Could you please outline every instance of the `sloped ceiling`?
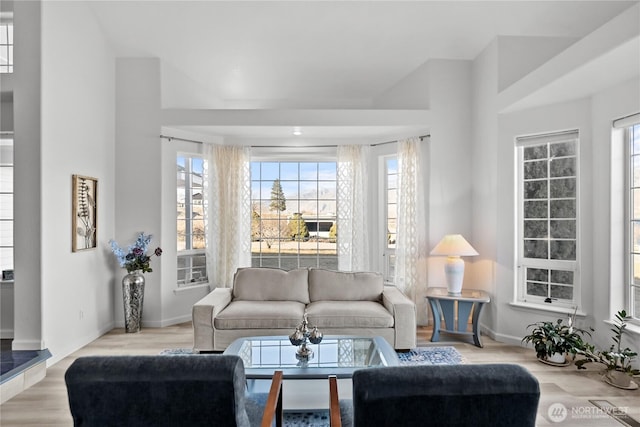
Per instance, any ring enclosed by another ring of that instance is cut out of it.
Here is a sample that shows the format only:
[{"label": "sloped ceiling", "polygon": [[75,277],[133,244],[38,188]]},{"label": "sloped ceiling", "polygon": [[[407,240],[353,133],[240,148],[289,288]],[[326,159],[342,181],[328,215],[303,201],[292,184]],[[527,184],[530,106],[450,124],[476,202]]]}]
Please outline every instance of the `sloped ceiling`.
[{"label": "sloped ceiling", "polygon": [[[453,1],[282,1],[93,1],[87,2],[119,57],[157,57],[161,59],[163,104],[167,108],[279,108],[300,109],[329,108],[371,108],[374,99],[431,58],[473,60],[497,35],[561,37],[581,38],[638,2],[612,1]],[[243,134],[241,129],[235,128],[235,136]],[[323,137],[328,135],[327,129],[322,129]],[[281,130],[270,128],[276,134]]]}]

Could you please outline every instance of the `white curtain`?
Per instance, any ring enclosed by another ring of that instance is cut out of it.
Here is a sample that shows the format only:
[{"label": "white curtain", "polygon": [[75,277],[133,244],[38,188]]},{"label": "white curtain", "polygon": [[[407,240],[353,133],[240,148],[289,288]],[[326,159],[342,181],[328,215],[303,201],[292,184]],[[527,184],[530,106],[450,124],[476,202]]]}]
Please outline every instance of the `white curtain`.
[{"label": "white curtain", "polygon": [[367,168],[369,149],[367,145],[337,146],[337,230],[338,264],[339,270],[348,271],[369,271],[369,266],[367,207]]},{"label": "white curtain", "polygon": [[205,154],[204,171],[204,201],[207,268],[209,280],[215,287],[231,287],[233,283],[233,276],[237,268],[251,265],[251,246],[250,165],[250,151],[249,147],[204,145]]},{"label": "white curtain", "polygon": [[416,137],[398,141],[398,164],[397,225],[395,283],[398,288],[416,303],[419,316],[426,315],[426,309],[424,302],[424,296],[426,292],[426,276],[427,246],[424,197],[425,193],[421,164],[422,160],[421,151],[421,140]]}]

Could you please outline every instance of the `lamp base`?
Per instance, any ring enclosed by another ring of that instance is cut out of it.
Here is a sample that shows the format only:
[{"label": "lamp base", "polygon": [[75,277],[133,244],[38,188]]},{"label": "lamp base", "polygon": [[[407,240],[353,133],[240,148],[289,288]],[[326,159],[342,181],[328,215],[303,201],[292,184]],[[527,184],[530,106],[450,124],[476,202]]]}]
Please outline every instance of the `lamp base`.
[{"label": "lamp base", "polygon": [[459,257],[455,256],[451,256],[447,258],[445,266],[445,273],[448,291],[448,295],[460,295],[461,293],[464,274],[464,269],[465,265],[464,260]]}]

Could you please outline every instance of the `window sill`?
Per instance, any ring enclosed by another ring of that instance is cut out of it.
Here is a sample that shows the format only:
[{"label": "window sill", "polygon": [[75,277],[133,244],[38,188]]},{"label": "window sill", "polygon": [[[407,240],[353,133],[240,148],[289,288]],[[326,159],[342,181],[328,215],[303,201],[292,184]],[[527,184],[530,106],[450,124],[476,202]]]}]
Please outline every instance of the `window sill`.
[{"label": "window sill", "polygon": [[[573,315],[574,311],[574,308],[558,306],[551,306],[547,304],[543,305],[530,303],[518,302],[512,302],[508,304],[514,308],[530,310],[537,312],[548,312],[552,313]],[[582,317],[586,317],[588,315],[580,310],[576,310],[576,316]]]},{"label": "window sill", "polygon": [[206,288],[207,291],[210,291],[211,289],[210,285],[207,283],[203,283],[201,284],[189,286],[179,287],[173,290],[173,293],[177,295],[186,292],[197,290],[201,290]]}]

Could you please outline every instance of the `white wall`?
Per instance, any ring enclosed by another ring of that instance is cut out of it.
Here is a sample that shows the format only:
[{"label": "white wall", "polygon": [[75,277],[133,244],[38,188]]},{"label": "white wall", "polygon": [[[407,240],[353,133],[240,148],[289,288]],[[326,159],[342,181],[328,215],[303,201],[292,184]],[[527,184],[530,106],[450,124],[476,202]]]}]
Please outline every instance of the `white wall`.
[{"label": "white wall", "polygon": [[14,225],[15,325],[13,349],[18,350],[41,349],[45,348],[42,327],[42,258],[44,253],[41,238],[42,196],[41,151],[41,8],[40,2],[18,2],[14,7],[14,67],[15,71],[14,76],[14,172]]},{"label": "white wall", "polygon": [[[429,108],[430,117],[429,126],[431,138],[423,140],[423,166],[425,185],[425,207],[427,226],[427,251],[434,247],[445,234],[458,233],[463,234],[473,246],[471,216],[472,200],[471,173],[472,161],[471,150],[474,142],[472,138],[472,61],[446,60],[430,60],[376,98],[375,103],[376,108]],[[445,286],[444,257],[429,257],[427,264],[428,286]],[[426,306],[423,298],[418,298],[418,324],[426,324],[428,319]],[[465,287],[479,287],[472,274],[465,276]],[[468,266],[473,260],[467,259]]]},{"label": "white wall", "polygon": [[[116,61],[116,139],[115,166],[117,170],[115,178],[115,240],[123,247],[132,244],[140,232],[152,235],[151,247],[166,247],[161,231],[162,205],[162,163],[160,133],[161,129],[160,116],[160,66],[158,58],[131,59],[119,57]],[[153,257],[152,262],[153,273],[144,274],[146,280],[144,297],[143,326],[162,326],[161,286],[162,282],[162,270],[160,266],[164,259]],[[124,327],[121,280],[127,271],[121,268],[116,276],[115,301],[116,325]]]},{"label": "white wall", "polygon": [[479,254],[467,268],[467,275],[473,277],[477,288],[488,291],[492,296],[492,302],[483,308],[481,324],[492,328],[496,321],[501,304],[496,299],[496,275],[501,266],[496,263],[497,251],[496,243],[498,232],[497,212],[498,158],[497,154],[498,128],[497,110],[498,58],[498,42],[494,39],[472,63],[472,109],[473,143],[469,152],[473,159],[471,177],[472,199],[471,216],[473,245]]},{"label": "white wall", "polygon": [[[112,291],[115,281],[113,276],[112,256],[106,243],[114,234],[114,57],[93,15],[83,2],[42,2],[42,108],[41,177],[42,197],[41,213],[42,229],[39,237],[42,247],[42,268],[41,281],[43,336],[45,345],[52,353],[51,364],[90,342],[112,328],[114,324],[113,309],[114,300]],[[97,201],[97,249],[71,252],[71,193],[72,173],[98,178]],[[34,307],[21,305],[16,311],[32,312]],[[15,167],[32,170],[33,167],[22,164]]]},{"label": "white wall", "polygon": [[[596,338],[602,346],[610,344],[609,327],[601,320],[611,318],[619,310],[623,308],[623,272],[618,270],[624,268],[614,251],[624,244],[623,239],[612,231],[612,221],[620,221],[622,206],[602,202],[616,199],[611,190],[612,184],[610,176],[624,168],[619,162],[612,163],[611,129],[612,121],[630,114],[640,112],[640,79],[634,79],[600,92],[593,96],[591,104],[591,121],[593,141],[592,169],[593,219],[593,262],[593,314],[596,321],[594,325],[597,330]],[[636,351],[640,352],[640,333],[626,334],[622,344],[635,346]]]}]

